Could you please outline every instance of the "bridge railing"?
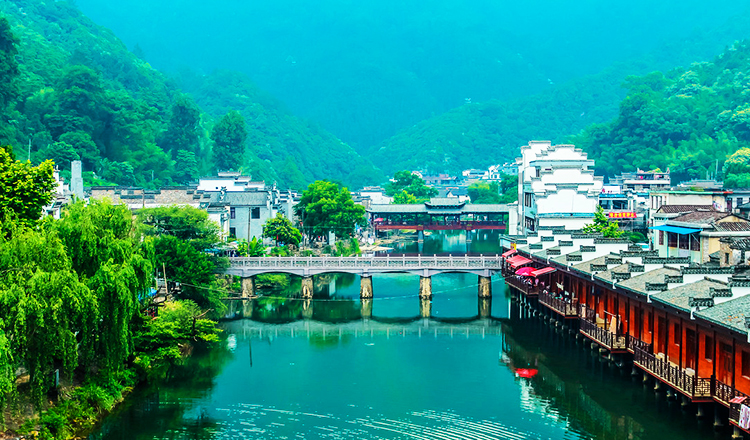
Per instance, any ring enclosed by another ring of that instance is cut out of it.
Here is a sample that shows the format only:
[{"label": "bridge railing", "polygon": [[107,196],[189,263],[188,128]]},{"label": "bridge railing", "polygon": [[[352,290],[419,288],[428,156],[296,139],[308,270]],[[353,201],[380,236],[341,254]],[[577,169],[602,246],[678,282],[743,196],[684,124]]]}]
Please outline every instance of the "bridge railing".
[{"label": "bridge railing", "polygon": [[427,256],[409,257],[393,257],[386,257],[233,257],[229,259],[231,267],[258,268],[307,268],[311,267],[320,268],[386,268],[390,267],[399,268],[409,267],[420,268],[480,268],[501,269],[504,261],[500,256],[458,257],[431,257]]}]

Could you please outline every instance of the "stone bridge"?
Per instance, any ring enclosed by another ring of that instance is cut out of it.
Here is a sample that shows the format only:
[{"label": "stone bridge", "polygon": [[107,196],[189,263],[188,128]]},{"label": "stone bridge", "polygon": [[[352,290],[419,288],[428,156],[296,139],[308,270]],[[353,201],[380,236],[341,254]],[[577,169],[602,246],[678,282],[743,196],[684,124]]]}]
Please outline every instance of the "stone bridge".
[{"label": "stone bridge", "polygon": [[359,275],[361,279],[360,297],[365,298],[373,298],[372,275],[384,273],[406,273],[420,275],[419,294],[421,298],[432,298],[431,276],[444,273],[470,273],[479,276],[479,297],[491,297],[491,275],[503,269],[503,257],[496,256],[467,256],[455,257],[451,256],[379,257],[242,257],[230,258],[230,266],[224,273],[242,278],[243,296],[249,297],[253,295],[255,289],[254,276],[269,273],[283,273],[302,277],[302,298],[311,298],[313,290],[313,276],[328,273],[346,273]]}]

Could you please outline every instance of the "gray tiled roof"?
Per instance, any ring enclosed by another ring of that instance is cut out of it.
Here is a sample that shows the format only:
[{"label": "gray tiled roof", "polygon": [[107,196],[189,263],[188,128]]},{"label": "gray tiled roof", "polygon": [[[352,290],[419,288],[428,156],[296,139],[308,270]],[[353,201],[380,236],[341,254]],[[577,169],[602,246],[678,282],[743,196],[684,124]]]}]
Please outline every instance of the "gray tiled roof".
[{"label": "gray tiled roof", "polygon": [[639,274],[633,274],[630,279],[626,280],[620,281],[618,285],[643,294],[647,294],[646,287],[646,283],[664,283],[666,275],[676,276],[681,274],[680,270],[670,267],[663,267]]},{"label": "gray tiled roof", "polygon": [[605,281],[609,282],[613,281],[612,274],[615,273],[628,273],[631,266],[627,263],[624,263],[604,272],[598,273],[595,277]]},{"label": "gray tiled roof", "polygon": [[711,288],[720,289],[727,289],[727,284],[714,280],[704,279],[696,282],[679,286],[669,290],[651,295],[652,300],[658,301],[686,311],[690,311],[689,302],[689,298],[711,298],[710,291]]},{"label": "gray tiled roof", "polygon": [[572,268],[583,273],[590,274],[594,273],[591,269],[591,265],[601,265],[605,264],[605,260],[606,256],[600,256],[600,257],[572,265]]},{"label": "gray tiled roof", "polygon": [[745,322],[745,316],[750,316],[750,295],[746,295],[741,297],[727,301],[706,309],[694,313],[694,315],[703,318],[720,325],[731,328],[740,332],[746,333]]}]

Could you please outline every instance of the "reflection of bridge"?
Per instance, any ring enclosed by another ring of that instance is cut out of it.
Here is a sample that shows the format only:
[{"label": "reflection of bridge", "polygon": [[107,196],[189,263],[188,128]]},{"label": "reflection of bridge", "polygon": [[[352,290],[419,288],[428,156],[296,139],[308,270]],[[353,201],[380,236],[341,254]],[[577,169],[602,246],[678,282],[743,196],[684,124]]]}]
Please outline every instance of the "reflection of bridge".
[{"label": "reflection of bridge", "polygon": [[461,202],[456,198],[434,198],[422,204],[373,204],[368,211],[372,225],[376,231],[392,229],[407,229],[420,231],[420,238],[423,230],[467,230],[486,229],[507,230],[510,235],[516,235],[517,213],[515,206],[503,204],[468,204]]},{"label": "reflection of bridge", "polygon": [[492,319],[479,319],[457,323],[449,323],[428,319],[402,324],[384,323],[371,320],[364,320],[343,324],[330,324],[307,320],[297,321],[283,325],[271,324],[266,324],[246,319],[226,324],[228,332],[241,333],[246,337],[275,337],[340,338],[344,337],[369,338],[377,336],[391,338],[411,336],[416,337],[443,337],[460,338],[494,336],[502,334],[500,321]]},{"label": "reflection of bridge", "polygon": [[246,257],[230,258],[230,266],[225,273],[231,275],[242,277],[243,296],[249,297],[254,294],[254,276],[269,273],[283,273],[302,277],[302,298],[312,298],[313,286],[313,276],[328,273],[347,273],[359,275],[361,279],[360,297],[365,298],[373,298],[372,275],[380,273],[408,273],[420,276],[419,296],[428,299],[432,296],[431,276],[443,273],[469,273],[479,275],[479,297],[491,297],[491,275],[503,269],[503,258],[499,256],[430,257],[426,256],[407,257],[403,256],[394,258],[388,257]]}]

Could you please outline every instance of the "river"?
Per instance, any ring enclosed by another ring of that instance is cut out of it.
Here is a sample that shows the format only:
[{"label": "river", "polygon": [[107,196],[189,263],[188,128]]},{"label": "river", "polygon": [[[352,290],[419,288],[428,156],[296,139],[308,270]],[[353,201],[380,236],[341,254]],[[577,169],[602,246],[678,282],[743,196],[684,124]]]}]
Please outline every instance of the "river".
[{"label": "river", "polygon": [[[358,277],[344,274],[316,278],[315,300],[307,303],[284,295],[298,287],[295,283],[267,293],[268,299],[233,304],[229,315],[236,318],[222,323],[226,341],[212,351],[196,353],[163,384],[134,393],[90,438],[95,440],[146,439],[510,439],[635,439],[652,440],[728,438],[725,433],[714,433],[710,421],[696,421],[694,416],[630,376],[630,369],[617,369],[570,338],[556,333],[543,322],[524,313],[499,277],[493,278],[491,305],[482,312],[477,296],[477,277],[460,273],[433,277],[433,300],[429,318],[421,317],[416,275],[376,275],[373,279],[374,297],[370,319],[362,319]],[[496,252],[497,233],[479,233],[468,246],[462,234],[433,234],[424,242],[424,253]],[[415,244],[400,245],[394,252],[414,253]]]}]

